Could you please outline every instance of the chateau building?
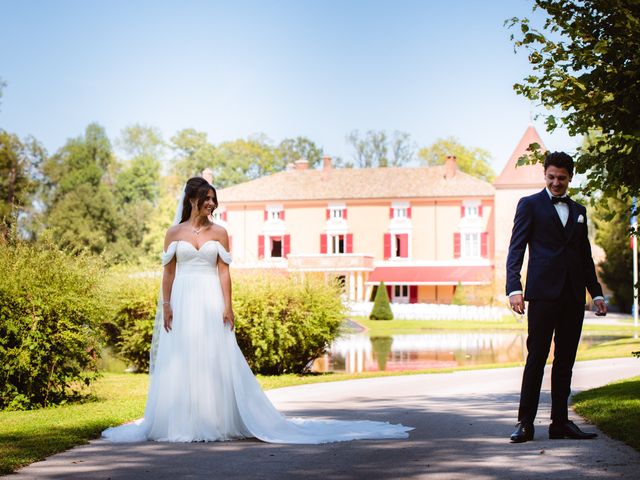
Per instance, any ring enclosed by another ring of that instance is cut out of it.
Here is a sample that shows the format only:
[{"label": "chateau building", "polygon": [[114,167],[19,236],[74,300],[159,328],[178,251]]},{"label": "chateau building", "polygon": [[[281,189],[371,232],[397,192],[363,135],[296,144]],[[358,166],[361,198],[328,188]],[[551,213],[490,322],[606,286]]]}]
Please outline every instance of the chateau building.
[{"label": "chateau building", "polygon": [[530,142],[542,143],[534,128],[530,125],[494,185],[459,171],[455,157],[447,157],[444,166],[409,168],[334,169],[330,157],[324,157],[322,169],[310,169],[306,160],[299,160],[287,170],[218,191],[219,206],[213,218],[228,230],[234,257],[234,269],[271,269],[303,275],[307,272],[319,272],[338,277],[343,281],[348,298],[355,301],[369,300],[380,281],[385,281],[391,301],[399,303],[449,303],[458,285],[490,285],[504,278],[504,263],[516,204],[519,197],[544,187],[541,165],[515,168],[516,159],[525,153]]}]

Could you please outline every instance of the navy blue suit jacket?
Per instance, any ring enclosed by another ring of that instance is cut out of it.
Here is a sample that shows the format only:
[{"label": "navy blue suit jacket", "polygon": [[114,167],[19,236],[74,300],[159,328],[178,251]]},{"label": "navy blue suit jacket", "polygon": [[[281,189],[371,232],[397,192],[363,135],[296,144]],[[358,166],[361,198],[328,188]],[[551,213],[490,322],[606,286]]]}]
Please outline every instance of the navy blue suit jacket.
[{"label": "navy blue suit jacket", "polygon": [[541,192],[521,198],[517,206],[506,265],[507,273],[506,294],[522,289],[520,274],[526,247],[530,247],[525,294],[525,300],[554,300],[559,297],[567,280],[569,280],[578,302],[585,302],[585,286],[592,297],[602,296],[602,289],[597,279],[587,232],[587,220],[585,207],[569,199],[569,218],[565,228],[545,188]]}]

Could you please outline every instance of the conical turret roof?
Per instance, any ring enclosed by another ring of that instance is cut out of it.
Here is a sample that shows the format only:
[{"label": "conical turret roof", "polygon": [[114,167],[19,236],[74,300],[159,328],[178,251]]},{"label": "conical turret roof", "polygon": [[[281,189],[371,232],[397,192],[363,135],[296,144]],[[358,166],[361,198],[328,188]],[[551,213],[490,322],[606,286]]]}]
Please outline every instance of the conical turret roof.
[{"label": "conical turret roof", "polygon": [[533,125],[529,125],[501,173],[494,182],[495,188],[542,187],[544,186],[544,169],[542,164],[538,163],[531,165],[517,166],[518,157],[528,154],[527,149],[530,144],[534,143],[538,143],[543,151],[547,150]]}]

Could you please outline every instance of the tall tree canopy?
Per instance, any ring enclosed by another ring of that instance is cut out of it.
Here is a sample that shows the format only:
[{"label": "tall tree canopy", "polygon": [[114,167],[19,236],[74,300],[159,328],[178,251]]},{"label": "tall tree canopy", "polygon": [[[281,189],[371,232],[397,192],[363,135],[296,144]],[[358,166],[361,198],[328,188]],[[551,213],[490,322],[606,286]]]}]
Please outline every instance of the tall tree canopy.
[{"label": "tall tree canopy", "polygon": [[239,139],[221,143],[218,147],[217,157],[218,161],[214,167],[214,183],[216,187],[225,187],[251,180],[284,170],[286,163],[283,157],[278,155],[277,149],[272,146],[270,141],[265,135],[257,134],[244,139]]},{"label": "tall tree canopy", "polygon": [[478,148],[469,148],[464,146],[455,137],[446,137],[448,138],[436,140],[432,145],[419,149],[418,156],[425,165],[430,166],[443,164],[447,155],[452,155],[456,156],[458,168],[464,172],[482,179],[489,182],[493,181],[495,174],[490,164],[491,157],[488,151]]},{"label": "tall tree canopy", "polygon": [[576,173],[587,173],[586,194],[601,189],[609,196],[614,196],[619,189],[626,196],[638,196],[640,192],[640,2],[632,0],[535,0],[534,10],[542,10],[546,15],[542,26],[535,29],[528,18],[514,18],[505,22],[511,27],[519,27],[520,33],[512,35],[516,48],[525,48],[534,72],[514,87],[516,92],[558,113],[546,116],[547,130],[551,132],[559,126],[566,127],[570,135],[587,135],[594,130],[601,133],[596,140],[579,149],[576,156]]},{"label": "tall tree canopy", "polygon": [[276,154],[285,165],[301,159],[305,159],[308,161],[311,168],[318,166],[321,162],[323,154],[323,149],[319,147],[312,141],[305,137],[298,136],[294,138],[286,138],[278,145]]},{"label": "tall tree canopy", "polygon": [[46,155],[44,148],[32,137],[22,140],[16,135],[0,129],[0,225],[8,226],[14,217],[14,209],[19,208],[22,212],[30,211],[34,195],[37,189],[39,180],[41,180],[40,167]]},{"label": "tall tree canopy", "polygon": [[217,168],[216,147],[208,141],[207,133],[191,129],[183,129],[176,133],[170,140],[170,148],[174,151],[174,156],[172,170],[176,176],[185,180],[195,175],[199,175],[205,168]]},{"label": "tall tree canopy", "polygon": [[[606,258],[599,266],[600,274],[603,281],[613,293],[613,302],[624,312],[630,312],[633,300],[632,277],[632,251],[630,247],[630,220],[631,203],[628,198],[622,201],[619,197],[602,197],[596,202],[593,218],[596,229],[595,241],[605,252]],[[609,212],[613,211],[619,214],[612,218]]]},{"label": "tall tree canopy", "polygon": [[117,232],[120,221],[112,188],[114,182],[109,173],[115,169],[115,160],[110,142],[103,128],[96,124],[90,124],[86,129],[84,135],[70,140],[43,164],[46,191],[43,200],[46,207],[46,224],[52,235],[54,241],[63,247],[76,252],[86,249],[95,253],[102,253],[110,245],[115,244],[118,238]]},{"label": "tall tree canopy", "polygon": [[354,166],[360,168],[399,166],[405,165],[411,161],[415,154],[415,147],[408,133],[399,131],[395,131],[390,138],[384,130],[369,130],[365,134],[361,134],[358,130],[354,130],[346,136],[346,140],[353,150],[352,156],[354,160],[352,164],[347,163],[345,166]]}]

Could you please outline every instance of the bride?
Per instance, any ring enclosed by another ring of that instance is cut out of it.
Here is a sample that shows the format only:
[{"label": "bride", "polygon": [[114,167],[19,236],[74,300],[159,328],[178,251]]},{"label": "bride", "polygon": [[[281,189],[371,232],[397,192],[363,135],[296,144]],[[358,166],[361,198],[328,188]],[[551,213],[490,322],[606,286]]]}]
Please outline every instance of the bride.
[{"label": "bride", "polygon": [[216,190],[202,177],[194,177],[187,181],[174,225],[167,231],[162,258],[163,270],[162,288],[151,351],[150,383],[144,417],[135,422],[107,429],[102,434],[105,439],[116,442],[132,442],[150,440],[175,442],[220,441],[253,437],[272,443],[311,444],[359,439],[406,438],[411,427],[371,421],[346,421],[287,418],[276,409],[261,389],[236,342],[229,265],[231,261],[227,234],[224,228],[211,222],[209,216],[217,206]]}]

